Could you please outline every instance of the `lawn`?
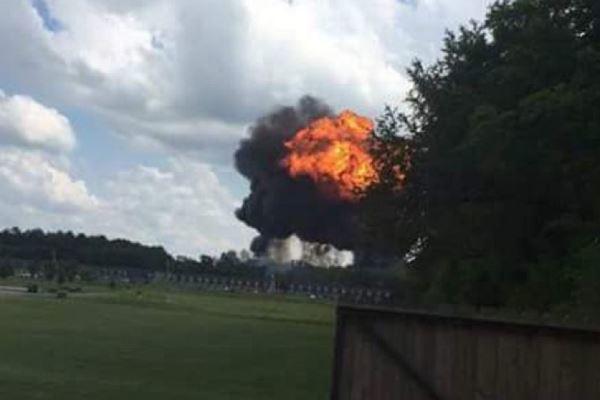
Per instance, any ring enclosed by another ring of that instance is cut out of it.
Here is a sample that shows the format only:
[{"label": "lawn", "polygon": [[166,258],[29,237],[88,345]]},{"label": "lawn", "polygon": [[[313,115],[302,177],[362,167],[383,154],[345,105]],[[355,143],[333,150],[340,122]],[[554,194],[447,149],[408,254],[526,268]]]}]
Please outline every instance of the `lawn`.
[{"label": "lawn", "polygon": [[141,293],[120,291],[69,298],[65,300],[37,297],[0,296],[0,399],[100,399],[104,400],[131,399],[325,399],[328,395],[332,352],[333,308],[329,305],[289,299],[254,296],[184,293],[154,290]]}]

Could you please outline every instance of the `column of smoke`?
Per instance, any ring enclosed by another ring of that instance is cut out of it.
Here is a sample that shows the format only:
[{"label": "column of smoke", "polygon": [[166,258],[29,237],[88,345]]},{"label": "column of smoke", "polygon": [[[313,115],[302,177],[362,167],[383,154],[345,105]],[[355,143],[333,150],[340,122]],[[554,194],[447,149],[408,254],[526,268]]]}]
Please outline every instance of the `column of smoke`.
[{"label": "column of smoke", "polygon": [[282,107],[258,119],[249,129],[249,138],[242,140],[235,154],[235,164],[238,171],[250,181],[250,193],[236,213],[239,219],[260,232],[251,245],[251,249],[257,256],[267,256],[275,261],[286,262],[293,260],[302,260],[319,266],[346,265],[352,262],[351,250],[355,249],[358,235],[357,228],[358,204],[340,201],[324,196],[310,179],[303,177],[292,178],[281,166],[281,161],[287,152],[284,144],[299,130],[318,118],[334,115],[329,106],[314,98],[306,96],[301,99],[295,107]]}]

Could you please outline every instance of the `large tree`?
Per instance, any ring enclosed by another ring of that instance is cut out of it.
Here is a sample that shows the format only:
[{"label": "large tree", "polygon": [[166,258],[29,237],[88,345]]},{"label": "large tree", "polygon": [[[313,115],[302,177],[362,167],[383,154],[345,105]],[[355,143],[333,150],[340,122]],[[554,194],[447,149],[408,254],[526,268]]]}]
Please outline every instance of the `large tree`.
[{"label": "large tree", "polygon": [[[600,179],[600,3],[596,0],[519,0],[499,2],[492,6],[483,24],[474,23],[446,36],[441,60],[426,68],[417,60],[408,71],[415,87],[408,97],[410,112],[399,117],[402,132],[408,135],[412,154],[405,187],[390,203],[396,224],[388,224],[387,239],[399,252],[418,251],[412,267],[418,274],[425,290],[436,300],[503,305],[509,303],[546,308],[557,303],[594,301],[600,287]],[[389,115],[384,120],[393,121],[394,117]]]}]

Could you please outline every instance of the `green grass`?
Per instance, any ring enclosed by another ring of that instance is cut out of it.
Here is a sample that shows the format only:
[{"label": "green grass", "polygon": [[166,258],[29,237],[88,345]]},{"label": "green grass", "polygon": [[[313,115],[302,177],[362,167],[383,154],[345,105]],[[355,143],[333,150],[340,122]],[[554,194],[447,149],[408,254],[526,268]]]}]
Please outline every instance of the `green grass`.
[{"label": "green grass", "polygon": [[180,293],[154,290],[140,295],[131,292],[119,291],[91,296],[71,297],[65,300],[30,297],[0,297],[0,399],[18,400],[23,399],[210,399],[325,399],[328,395],[332,350],[332,305],[256,296]]}]

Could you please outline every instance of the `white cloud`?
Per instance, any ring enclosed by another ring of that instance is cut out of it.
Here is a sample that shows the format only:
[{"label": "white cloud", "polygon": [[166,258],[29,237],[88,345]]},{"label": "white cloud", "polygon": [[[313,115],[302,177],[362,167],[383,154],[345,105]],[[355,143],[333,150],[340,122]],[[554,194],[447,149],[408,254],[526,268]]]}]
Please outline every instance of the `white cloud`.
[{"label": "white cloud", "polygon": [[98,215],[95,226],[99,231],[151,243],[165,244],[173,252],[196,256],[202,252],[216,253],[234,248],[246,247],[255,233],[236,220],[232,211],[238,206],[237,202],[223,186],[209,165],[179,157],[170,159],[164,168],[141,166],[120,173],[108,182],[105,194],[106,206]]},{"label": "white cloud", "polygon": [[26,96],[19,95],[7,96],[0,89],[0,142],[17,144],[62,151],[69,151],[75,146],[75,136],[68,119],[56,110],[45,106]]},{"label": "white cloud", "polygon": [[[96,208],[99,203],[97,199],[89,193],[85,183],[80,180],[74,180],[70,175],[65,163],[55,157],[40,152],[20,149],[12,147],[0,147],[0,196],[5,204],[10,204],[15,208],[25,211],[32,208],[41,209],[60,214],[82,211],[90,211]],[[6,213],[6,209],[0,211]]]},{"label": "white cloud", "polygon": [[44,106],[29,97],[20,95],[6,96],[0,92],[0,170],[0,226],[41,227],[47,229],[69,229],[132,239],[147,243],[164,245],[173,252],[194,255],[204,252],[215,253],[248,245],[253,233],[234,219],[233,210],[238,206],[237,202],[219,181],[211,166],[185,157],[172,157],[163,168],[142,166],[119,172],[100,185],[97,194],[92,194],[83,180],[74,177],[67,151],[73,147],[75,136],[68,119],[55,110]]},{"label": "white cloud", "polygon": [[202,253],[216,254],[226,250],[247,247],[255,233],[237,222],[232,211],[238,206],[237,202],[222,185],[210,166],[184,158],[171,158],[164,168],[140,166],[119,173],[108,180],[97,194],[91,194],[83,181],[74,178],[65,161],[45,153],[0,146],[0,226],[5,227],[16,225],[25,228],[41,228],[51,230],[68,230],[126,238],[149,244],[163,245],[173,253],[196,256]]},{"label": "white cloud", "polygon": [[[481,18],[490,0],[375,0],[367,2],[360,0],[206,0],[202,1],[184,0],[121,1],[109,0],[46,0],[52,16],[60,22],[62,29],[52,32],[45,29],[42,19],[26,1],[12,5],[10,13],[0,14],[0,52],[10,55],[0,68],[0,73],[55,98],[59,103],[82,106],[100,116],[116,131],[139,141],[144,137],[179,151],[199,150],[205,156],[212,147],[232,149],[243,132],[241,128],[277,104],[291,104],[306,93],[322,97],[339,109],[349,107],[372,116],[380,112],[385,103],[397,103],[404,97],[409,85],[404,69],[416,56],[431,60],[437,52],[446,26],[455,27],[471,18]],[[230,158],[221,150],[222,162],[229,162]]]}]

